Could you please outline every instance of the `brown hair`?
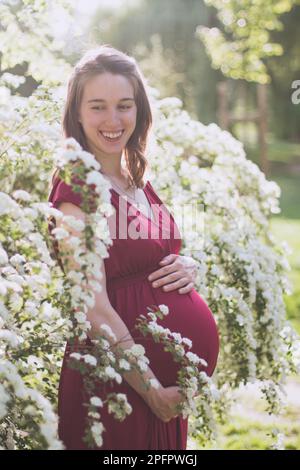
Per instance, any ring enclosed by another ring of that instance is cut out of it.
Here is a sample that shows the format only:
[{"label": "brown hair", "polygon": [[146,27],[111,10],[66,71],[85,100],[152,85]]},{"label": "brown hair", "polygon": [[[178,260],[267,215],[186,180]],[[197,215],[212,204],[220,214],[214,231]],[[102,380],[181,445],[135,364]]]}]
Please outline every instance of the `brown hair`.
[{"label": "brown hair", "polygon": [[[135,59],[107,44],[106,44],[87,51],[84,55],[77,63],[74,68],[68,83],[67,96],[63,116],[62,125],[65,138],[71,137],[75,138],[85,151],[89,151],[84,132],[81,125],[78,120],[79,113],[79,109],[81,102],[85,83],[91,78],[96,75],[107,72],[125,76],[130,82],[134,89],[134,96],[137,108],[136,128],[127,143],[124,151],[125,155],[126,166],[129,173],[129,186],[134,184],[138,187],[144,187],[143,175],[147,166],[147,161],[144,155],[149,130],[152,123],[152,113],[148,97],[145,88],[144,79]],[[57,168],[52,176],[52,184],[59,171]]]}]

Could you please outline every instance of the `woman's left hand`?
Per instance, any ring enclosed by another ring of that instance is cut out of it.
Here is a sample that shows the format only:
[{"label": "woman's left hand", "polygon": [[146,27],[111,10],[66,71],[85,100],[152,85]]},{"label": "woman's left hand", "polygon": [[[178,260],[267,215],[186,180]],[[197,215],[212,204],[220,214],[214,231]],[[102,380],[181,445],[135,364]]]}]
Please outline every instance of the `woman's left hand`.
[{"label": "woman's left hand", "polygon": [[161,260],[160,263],[163,267],[155,271],[148,276],[148,280],[152,282],[152,287],[162,287],[164,291],[171,291],[179,288],[179,294],[185,294],[189,292],[193,289],[197,271],[197,262],[191,257],[182,255],[170,254]]}]

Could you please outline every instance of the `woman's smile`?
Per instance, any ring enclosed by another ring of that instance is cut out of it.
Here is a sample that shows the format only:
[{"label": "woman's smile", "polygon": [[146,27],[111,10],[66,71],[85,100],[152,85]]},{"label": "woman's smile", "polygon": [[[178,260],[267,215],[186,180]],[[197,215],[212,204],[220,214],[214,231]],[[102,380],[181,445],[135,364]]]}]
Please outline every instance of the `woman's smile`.
[{"label": "woman's smile", "polygon": [[120,142],[124,133],[124,130],[117,132],[110,132],[100,131],[98,132],[101,138],[107,142],[112,143],[116,143]]}]

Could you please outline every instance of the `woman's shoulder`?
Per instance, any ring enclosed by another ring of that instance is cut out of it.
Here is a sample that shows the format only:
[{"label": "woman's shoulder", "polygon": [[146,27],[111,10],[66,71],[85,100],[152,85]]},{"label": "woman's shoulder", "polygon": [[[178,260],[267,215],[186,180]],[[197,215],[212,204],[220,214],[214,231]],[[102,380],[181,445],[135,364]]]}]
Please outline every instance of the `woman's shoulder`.
[{"label": "woman's shoulder", "polygon": [[[83,198],[81,194],[79,186],[83,186],[85,184],[84,181],[75,176],[72,177],[70,183],[68,183],[62,179],[59,175],[55,175],[52,181],[52,187],[50,193],[48,197],[48,202],[52,203],[53,207],[57,208],[61,202],[69,202],[82,208],[83,208]],[[93,187],[91,187],[90,195],[89,199],[90,209],[92,211],[94,210],[93,201],[95,195]],[[94,186],[90,185],[89,186]]]}]

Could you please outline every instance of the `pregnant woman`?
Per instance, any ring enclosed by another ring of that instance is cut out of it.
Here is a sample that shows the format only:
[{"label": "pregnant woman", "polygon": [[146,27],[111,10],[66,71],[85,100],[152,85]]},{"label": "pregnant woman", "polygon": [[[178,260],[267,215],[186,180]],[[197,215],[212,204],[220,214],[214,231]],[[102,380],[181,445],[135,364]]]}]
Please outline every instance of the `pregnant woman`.
[{"label": "pregnant woman", "polygon": [[[91,324],[88,342],[99,333],[101,324],[106,323],[111,327],[118,339],[129,338],[123,348],[129,348],[134,344],[143,344],[149,361],[149,370],[143,374],[133,371],[124,374],[122,383],[113,385],[108,391],[126,394],[133,411],[123,422],[117,421],[105,408],[101,409],[101,420],[104,426],[103,444],[99,450],[127,449],[162,450],[187,449],[187,420],[176,414],[175,407],[183,399],[176,384],[178,367],[171,355],[149,337],[144,338],[135,328],[136,319],[142,314],[146,314],[149,306],[167,305],[170,313],[157,323],[190,339],[193,345],[191,350],[208,363],[203,369],[211,377],[216,365],[219,348],[218,331],[212,314],[206,303],[193,288],[193,278],[189,267],[184,267],[183,262],[187,257],[180,257],[181,239],[176,223],[154,190],[149,180],[145,184],[143,177],[147,163],[144,153],[148,131],[152,122],[151,111],[142,75],[134,59],[111,47],[105,45],[86,53],[77,64],[70,79],[63,121],[64,137],[74,137],[84,149],[92,153],[100,164],[102,176],[111,182],[111,203],[115,208],[116,236],[102,267],[101,293],[97,293],[95,306],[86,314]],[[67,344],[61,373],[59,391],[59,436],[67,449],[88,449],[83,439],[85,428],[86,410],[83,399],[83,382],[80,373],[67,366],[71,347]],[[64,213],[85,220],[81,196],[55,174],[53,178],[49,201]],[[144,380],[153,378],[159,382],[159,387],[146,391],[143,386]],[[125,219],[127,232],[121,236],[119,221]],[[126,168],[120,163],[124,151]],[[104,398],[103,389],[98,389],[98,396]],[[137,230],[142,236],[136,237]],[[170,217],[162,217],[162,212]]]}]

